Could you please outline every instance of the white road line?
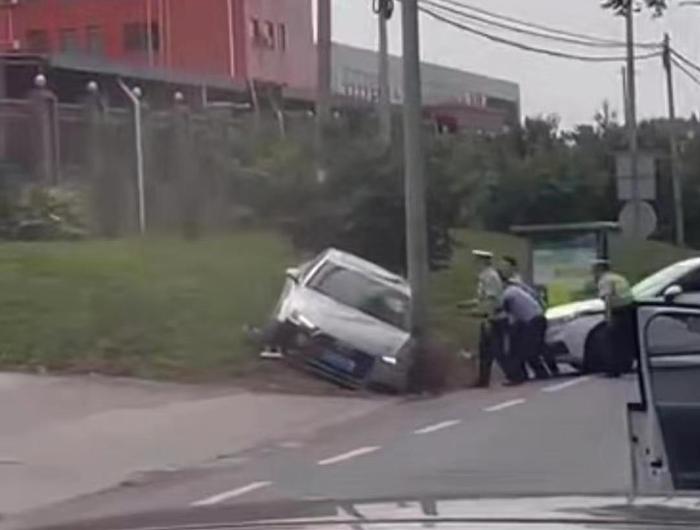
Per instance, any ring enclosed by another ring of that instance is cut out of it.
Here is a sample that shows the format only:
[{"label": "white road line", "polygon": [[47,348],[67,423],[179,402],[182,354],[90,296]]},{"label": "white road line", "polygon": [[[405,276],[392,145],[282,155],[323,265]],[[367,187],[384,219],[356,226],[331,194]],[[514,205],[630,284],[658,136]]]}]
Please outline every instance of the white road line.
[{"label": "white road line", "polygon": [[541,389],[542,392],[550,393],[559,391],[582,383],[587,381],[591,379],[589,375],[584,377],[580,377],[561,383],[548,386]]},{"label": "white road line", "polygon": [[217,504],[235,497],[237,497],[269,486],[273,483],[266,481],[261,481],[257,482],[254,482],[245,486],[235,489],[226,491],[200,500],[192,503],[191,506],[196,507],[209,506]]},{"label": "white road line", "polygon": [[426,434],[431,433],[447,428],[454,426],[462,422],[460,420],[448,420],[421,428],[414,431],[414,434]]},{"label": "white road line", "polygon": [[380,449],[380,446],[366,446],[332,457],[318,461],[317,464],[321,466],[329,465],[341,462],[360,456],[374,452]]},{"label": "white road line", "polygon": [[526,402],[526,399],[518,398],[520,399],[515,399],[508,401],[492,406],[482,409],[485,412],[493,412],[502,410],[521,404]]}]

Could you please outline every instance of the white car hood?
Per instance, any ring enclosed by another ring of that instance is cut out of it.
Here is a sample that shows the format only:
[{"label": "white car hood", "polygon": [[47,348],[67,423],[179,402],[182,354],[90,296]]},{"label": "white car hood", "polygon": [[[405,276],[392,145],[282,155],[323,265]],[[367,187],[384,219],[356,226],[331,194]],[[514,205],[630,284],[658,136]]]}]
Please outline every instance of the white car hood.
[{"label": "white car hood", "polygon": [[564,318],[574,317],[581,314],[592,314],[604,312],[605,308],[604,302],[600,299],[591,299],[582,301],[556,306],[547,310],[546,317],[549,320],[554,320]]}]

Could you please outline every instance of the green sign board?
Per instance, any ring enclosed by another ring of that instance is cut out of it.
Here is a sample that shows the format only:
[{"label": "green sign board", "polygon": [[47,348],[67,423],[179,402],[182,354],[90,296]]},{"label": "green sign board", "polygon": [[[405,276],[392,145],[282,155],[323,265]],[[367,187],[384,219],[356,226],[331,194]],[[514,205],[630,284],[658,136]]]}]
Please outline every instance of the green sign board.
[{"label": "green sign board", "polygon": [[597,233],[589,233],[583,234],[564,234],[548,238],[537,238],[532,243],[533,276],[534,284],[545,291],[549,305],[553,306],[578,300],[590,296],[592,288],[591,264],[598,256],[599,247]]}]

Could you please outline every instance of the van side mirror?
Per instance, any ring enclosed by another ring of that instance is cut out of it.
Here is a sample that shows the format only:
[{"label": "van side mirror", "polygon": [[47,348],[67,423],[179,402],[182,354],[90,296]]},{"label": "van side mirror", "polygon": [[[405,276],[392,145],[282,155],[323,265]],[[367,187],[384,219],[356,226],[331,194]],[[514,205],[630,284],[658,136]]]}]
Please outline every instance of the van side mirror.
[{"label": "van side mirror", "polygon": [[288,268],[286,271],[286,277],[295,283],[299,283],[301,276],[300,270],[297,268]]},{"label": "van side mirror", "polygon": [[677,297],[683,293],[683,290],[681,286],[677,284],[673,284],[665,289],[663,292],[664,301],[668,302],[673,302],[675,299]]}]

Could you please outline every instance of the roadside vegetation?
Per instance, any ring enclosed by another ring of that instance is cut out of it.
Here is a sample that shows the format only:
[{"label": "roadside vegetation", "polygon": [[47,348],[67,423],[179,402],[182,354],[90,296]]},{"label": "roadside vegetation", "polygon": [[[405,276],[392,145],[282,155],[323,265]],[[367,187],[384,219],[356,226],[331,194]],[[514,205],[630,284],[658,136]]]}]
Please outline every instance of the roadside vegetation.
[{"label": "roadside vegetation", "polygon": [[[252,369],[257,362],[256,350],[246,339],[245,324],[260,325],[269,314],[282,286],[284,268],[301,258],[287,238],[272,232],[250,230],[192,241],[177,238],[155,237],[109,241],[49,242],[13,242],[0,245],[0,368],[107,374],[197,381],[228,379]],[[513,254],[525,261],[526,242],[508,235],[481,231],[461,230],[455,233],[455,250],[450,266],[432,274],[432,311],[437,337],[453,351],[476,348],[479,323],[456,309],[456,302],[473,295],[476,273],[468,252],[473,248],[488,248],[500,255]],[[613,246],[613,254],[624,272],[636,279],[689,253],[655,241],[641,244],[621,241]]]},{"label": "roadside vegetation", "polygon": [[[215,114],[198,117],[189,129],[152,128],[146,142],[148,165],[148,236],[137,238],[133,160],[119,149],[109,119],[91,147],[92,160],[82,164],[74,177],[52,189],[33,182],[25,167],[0,165],[0,368],[91,372],[161,378],[208,380],[236,376],[260,365],[243,327],[262,324],[279,295],[285,267],[330,245],[353,252],[399,273],[405,272],[405,254],[402,153],[398,123],[392,148],[387,150],[375,140],[376,124],[370,116],[350,111],[339,114],[327,131],[323,177],[315,171],[312,119],[291,120],[285,134],[265,114],[256,128],[244,119]],[[451,352],[477,347],[478,322],[457,310],[456,302],[473,295],[476,274],[469,253],[475,247],[526,259],[526,242],[507,234],[511,224],[554,223],[615,219],[620,207],[614,195],[614,153],[624,146],[626,133],[608,106],[604,104],[592,124],[561,131],[556,117],[525,118],[523,124],[495,136],[472,133],[449,135],[426,134],[426,159],[429,254],[432,273],[432,317],[440,347]],[[615,265],[633,281],[689,253],[661,242],[619,242],[610,246]],[[682,146],[688,244],[700,247],[700,136],[687,135]],[[672,238],[668,168],[659,166],[658,229],[655,238],[667,241]],[[667,136],[663,120],[640,123],[640,145],[665,153]],[[688,120],[682,126],[693,131],[697,124]]]}]

